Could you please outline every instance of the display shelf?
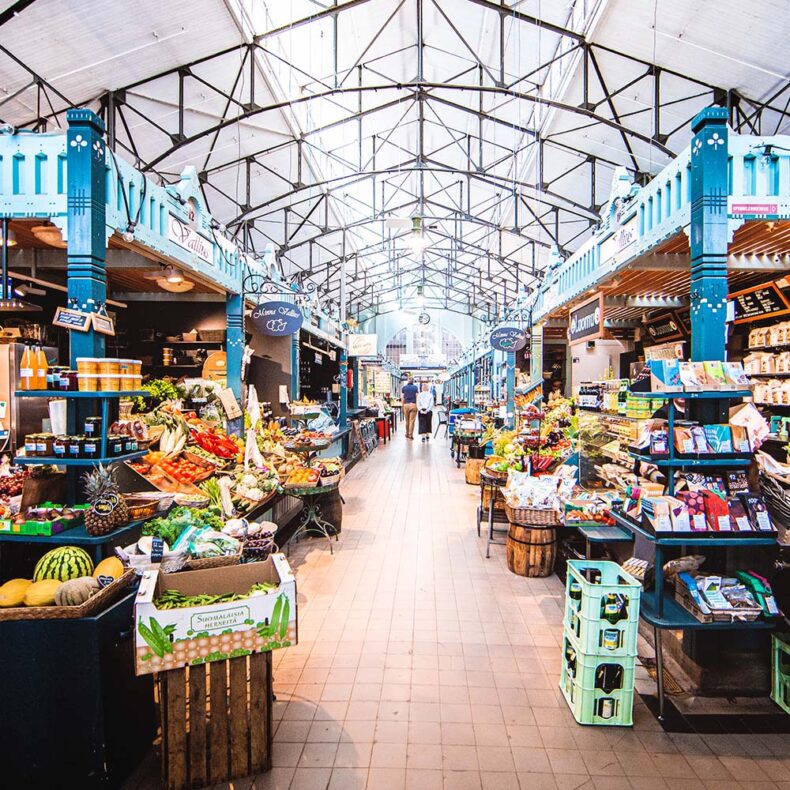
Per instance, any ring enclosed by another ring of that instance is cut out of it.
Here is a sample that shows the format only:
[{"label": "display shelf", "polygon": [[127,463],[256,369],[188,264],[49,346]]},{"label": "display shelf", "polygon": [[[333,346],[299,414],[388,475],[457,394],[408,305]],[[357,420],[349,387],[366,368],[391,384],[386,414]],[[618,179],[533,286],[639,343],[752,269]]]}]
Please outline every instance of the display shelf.
[{"label": "display shelf", "polygon": [[682,392],[635,392],[629,390],[629,395],[638,398],[659,399],[666,400],[682,398],[685,399],[732,399],[748,397],[752,397],[753,394],[751,390],[741,390],[737,391],[723,390],[713,391],[695,392],[680,391]]},{"label": "display shelf", "polygon": [[88,534],[84,524],[51,536],[36,536],[5,532],[0,532],[0,542],[20,542],[62,545],[99,546],[131,532],[149,519],[134,520],[106,535],[96,536]]},{"label": "display shelf", "polygon": [[684,534],[672,533],[672,537],[660,537],[641,526],[626,518],[616,511],[612,510],[611,514],[617,524],[631,531],[660,546],[707,546],[711,547],[734,546],[770,546],[776,544],[776,535],[755,533],[747,536],[737,532],[731,533],[731,536],[722,537],[720,533],[713,532],[705,534],[693,533]]},{"label": "display shelf", "polygon": [[33,456],[29,457],[22,456],[18,456],[13,459],[13,463],[19,465],[50,465],[71,467],[84,466],[91,466],[131,460],[144,456],[149,452],[147,449],[135,452],[118,456],[98,458],[66,458]]},{"label": "display shelf", "polygon": [[701,459],[695,458],[691,459],[677,458],[655,458],[651,456],[628,451],[630,455],[637,460],[660,467],[682,468],[689,465],[708,467],[723,467],[727,466],[740,467],[748,467],[752,462],[752,458],[743,458],[721,459],[716,458],[708,459]]},{"label": "display shelf", "polygon": [[776,372],[774,373],[749,373],[748,375],[752,378],[786,378],[790,377],[790,372]]},{"label": "display shelf", "polygon": [[790,348],[790,343],[782,343],[769,346],[753,347],[748,347],[747,351],[760,352],[770,352],[776,349],[780,349],[784,348],[786,349]]},{"label": "display shelf", "polygon": [[78,399],[104,399],[129,398],[141,396],[147,396],[151,394],[144,390],[101,392],[40,390],[33,390],[23,391],[19,390],[14,393],[15,397],[24,398],[38,398],[42,397],[55,398]]},{"label": "display shelf", "polygon": [[197,347],[206,346],[220,346],[224,345],[224,341],[205,341],[198,340],[194,341],[145,341],[166,347],[177,345],[182,346],[193,346]]},{"label": "display shelf", "polygon": [[763,630],[772,629],[775,623],[759,619],[749,622],[741,621],[713,622],[705,623],[699,621],[670,595],[665,593],[661,594],[659,607],[656,593],[643,591],[640,600],[640,616],[650,625],[658,629],[699,630]]}]

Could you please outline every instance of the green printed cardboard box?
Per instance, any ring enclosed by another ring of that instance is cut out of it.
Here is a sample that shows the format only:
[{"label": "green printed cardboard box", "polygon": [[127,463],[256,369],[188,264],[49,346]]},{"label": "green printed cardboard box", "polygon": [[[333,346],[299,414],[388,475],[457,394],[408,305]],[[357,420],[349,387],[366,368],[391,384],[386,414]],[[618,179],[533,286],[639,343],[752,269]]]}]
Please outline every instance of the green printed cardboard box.
[{"label": "green printed cardboard box", "polygon": [[[202,570],[168,573],[153,570],[143,573],[135,604],[136,673],[140,675],[231,658],[297,644],[297,604],[295,579],[284,554],[273,554],[266,561]],[[184,596],[222,596],[230,599],[232,594],[245,597],[221,602],[172,608],[153,605],[166,591],[176,591]],[[267,588],[247,594],[254,585]]]}]

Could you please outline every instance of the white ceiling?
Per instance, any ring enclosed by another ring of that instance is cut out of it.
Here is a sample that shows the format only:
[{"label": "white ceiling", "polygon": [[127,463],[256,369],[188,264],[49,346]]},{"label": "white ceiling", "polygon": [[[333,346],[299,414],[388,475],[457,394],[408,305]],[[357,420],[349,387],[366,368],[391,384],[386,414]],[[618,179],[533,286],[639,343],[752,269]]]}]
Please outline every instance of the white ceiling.
[{"label": "white ceiling", "polygon": [[[339,298],[340,258],[346,254],[351,310],[387,311],[414,297],[420,284],[430,305],[484,314],[533,283],[553,246],[570,252],[586,239],[598,207],[607,199],[614,166],[624,165],[641,174],[653,175],[688,143],[692,115],[712,102],[714,86],[761,102],[771,98],[789,82],[784,47],[790,30],[786,1],[693,3],[677,0],[526,0],[500,16],[498,0],[340,0],[334,19],[317,0],[181,0],[106,3],[98,0],[37,0],[0,28],[0,43],[17,61],[0,51],[0,118],[31,127],[40,113],[50,130],[63,123],[62,111],[71,103],[100,110],[106,91],[117,91],[116,150],[170,181],[189,163],[205,174],[204,194],[214,215],[258,251],[273,244],[286,274],[305,272],[329,298]],[[421,257],[384,220],[423,216],[430,245]],[[765,134],[790,130],[786,90],[753,122]],[[651,62],[660,68],[658,129]],[[582,41],[592,45],[584,94]],[[31,83],[34,73],[47,82],[42,93]],[[760,107],[741,103],[747,117]],[[181,80],[174,69],[192,64]],[[420,8],[423,47],[417,45]],[[185,108],[179,112],[179,83]],[[295,140],[301,137],[301,166]]]}]

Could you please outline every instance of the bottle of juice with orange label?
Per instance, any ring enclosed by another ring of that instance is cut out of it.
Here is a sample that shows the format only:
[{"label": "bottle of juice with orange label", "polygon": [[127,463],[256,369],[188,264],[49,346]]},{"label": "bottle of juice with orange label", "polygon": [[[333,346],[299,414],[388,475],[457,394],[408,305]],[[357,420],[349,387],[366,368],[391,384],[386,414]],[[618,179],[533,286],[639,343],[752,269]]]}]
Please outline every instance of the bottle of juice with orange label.
[{"label": "bottle of juice with orange label", "polygon": [[19,377],[19,385],[21,390],[31,390],[35,388],[34,368],[35,364],[33,352],[29,346],[25,346],[20,362]]}]

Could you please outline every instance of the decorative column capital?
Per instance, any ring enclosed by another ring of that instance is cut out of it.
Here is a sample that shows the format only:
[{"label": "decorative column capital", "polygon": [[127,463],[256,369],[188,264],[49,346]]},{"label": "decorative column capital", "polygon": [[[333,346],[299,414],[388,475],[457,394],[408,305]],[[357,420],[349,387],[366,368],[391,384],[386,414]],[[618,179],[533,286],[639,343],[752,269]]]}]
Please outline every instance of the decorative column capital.
[{"label": "decorative column capital", "polygon": [[728,119],[728,112],[726,108],[720,107],[706,107],[696,115],[691,124],[692,131],[696,134],[705,128],[712,125],[717,126],[726,126]]}]

